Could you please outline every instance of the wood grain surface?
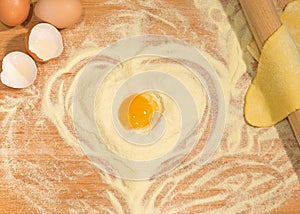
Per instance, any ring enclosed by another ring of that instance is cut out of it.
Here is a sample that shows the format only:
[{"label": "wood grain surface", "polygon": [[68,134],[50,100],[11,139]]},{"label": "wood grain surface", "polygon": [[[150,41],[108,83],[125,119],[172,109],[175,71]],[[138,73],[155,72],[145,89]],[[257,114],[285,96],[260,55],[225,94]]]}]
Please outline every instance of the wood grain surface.
[{"label": "wood grain surface", "polygon": [[[0,83],[0,119],[1,123],[0,136],[0,213],[90,213],[110,213],[120,213],[119,209],[111,201],[107,192],[115,196],[115,200],[119,201],[124,213],[133,213],[132,208],[127,203],[121,193],[103,180],[101,171],[89,162],[87,157],[73,150],[64,140],[56,126],[41,112],[44,89],[45,84],[52,74],[64,65],[71,54],[92,43],[104,47],[127,36],[118,31],[118,24],[122,23],[134,32],[135,23],[141,23],[139,19],[143,19],[143,23],[139,25],[140,29],[132,34],[167,34],[172,35],[203,49],[220,61],[226,61],[218,53],[216,34],[217,27],[212,25],[198,11],[202,9],[196,8],[195,1],[187,0],[165,0],[160,2],[153,0],[147,4],[137,0],[130,1],[83,0],[84,10],[83,16],[78,24],[66,29],[61,30],[65,45],[65,50],[61,57],[47,63],[37,63],[39,71],[37,79],[33,86],[29,89],[19,90],[11,89]],[[243,171],[238,164],[238,159],[259,161],[268,165],[268,158],[272,156],[274,151],[281,151],[284,155],[271,163],[279,165],[287,160],[293,167],[285,174],[281,174],[259,164],[254,166],[250,166],[245,170],[274,176],[273,180],[266,186],[261,187],[262,201],[264,196],[263,192],[276,183],[284,183],[286,178],[299,175],[300,168],[299,159],[299,148],[291,131],[284,129],[283,133],[278,130],[278,137],[274,136],[269,145],[271,149],[261,147],[253,151],[253,156],[249,155],[224,156],[214,160],[203,169],[189,176],[189,180],[180,183],[182,189],[193,182],[207,170],[216,169],[220,166],[236,161],[233,171],[227,171],[222,174],[224,180],[232,176],[231,184],[237,184],[252,177],[246,172],[242,180],[236,180],[230,173],[237,174]],[[24,51],[24,38],[29,29],[40,21],[32,13],[27,21],[20,26],[10,28],[0,24],[0,59],[13,50]],[[300,184],[298,176],[298,180],[285,198],[284,202],[272,209],[271,213],[300,213]],[[225,142],[230,141],[229,134],[241,131],[241,142],[244,150],[247,146],[247,132],[258,133],[254,137],[254,142],[270,129],[257,130],[244,124],[241,130],[234,130],[234,127],[227,127],[226,132],[221,144],[221,152],[226,149]],[[181,203],[211,196],[225,190],[217,186],[210,190],[197,190],[197,194],[172,199],[165,207],[177,207]],[[224,208],[224,212],[236,199],[234,195],[222,200],[202,206],[194,206],[182,213],[197,213]],[[229,104],[242,109],[243,94],[251,78],[245,67],[245,73],[240,79],[235,87],[241,88],[240,103],[232,98]],[[234,14],[241,14],[241,9],[237,1],[221,0],[220,4]],[[275,1],[278,12],[282,10],[289,0],[280,0]],[[130,13],[138,14],[139,10],[149,15],[145,18],[136,14],[137,20],[128,19]],[[165,195],[159,193],[154,205],[160,204]],[[11,118],[4,109],[17,109]],[[236,20],[229,14],[227,18],[234,28]],[[222,20],[217,11],[211,11],[216,20]],[[249,210],[245,209],[244,213],[257,213],[249,204]],[[283,130],[282,126],[290,128],[285,124],[278,124],[274,129]],[[241,31],[250,33],[249,27],[245,24]],[[155,181],[151,187],[163,182],[163,178]],[[203,6],[209,7],[209,1],[200,1]],[[247,23],[243,16],[237,16],[243,23]],[[260,155],[260,149],[266,149],[266,154]],[[194,35],[191,32],[197,32],[197,40],[192,39]],[[115,14],[116,20],[110,20],[111,14]],[[60,78],[69,79],[70,75],[64,75]],[[243,40],[241,34],[237,33],[238,39]],[[280,197],[280,187],[275,194]],[[172,14],[172,8],[180,13]],[[144,198],[153,193],[149,190]],[[252,60],[252,66],[256,67],[256,62]],[[244,120],[241,112],[240,121]],[[183,25],[182,19],[187,20]],[[273,204],[279,203],[274,199]],[[260,203],[258,208],[265,205]],[[100,210],[102,206],[108,208]],[[239,192],[245,191],[243,187]],[[178,19],[178,14],[183,16]],[[242,51],[247,51],[245,46]],[[165,213],[162,207],[161,213]],[[217,183],[222,181],[213,180]]]}]

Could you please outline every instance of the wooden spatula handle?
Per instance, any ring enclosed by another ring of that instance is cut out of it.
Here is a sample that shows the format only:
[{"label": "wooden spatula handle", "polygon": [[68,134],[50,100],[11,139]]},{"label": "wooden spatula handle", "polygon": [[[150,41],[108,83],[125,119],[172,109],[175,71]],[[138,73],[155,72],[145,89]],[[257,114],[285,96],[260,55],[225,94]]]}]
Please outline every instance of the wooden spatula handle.
[{"label": "wooden spatula handle", "polygon": [[[274,4],[272,0],[240,0],[241,5],[244,13],[259,49],[261,49],[266,40],[281,26],[281,22],[279,17],[276,11]],[[288,118],[291,126],[298,142],[300,145],[300,110],[299,110],[288,116]]]}]

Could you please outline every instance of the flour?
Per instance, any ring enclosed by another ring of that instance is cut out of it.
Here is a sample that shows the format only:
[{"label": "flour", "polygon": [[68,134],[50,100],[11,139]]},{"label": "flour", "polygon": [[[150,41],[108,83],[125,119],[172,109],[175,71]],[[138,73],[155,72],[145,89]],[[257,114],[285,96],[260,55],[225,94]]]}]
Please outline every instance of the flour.
[{"label": "flour", "polygon": [[63,89],[64,85],[64,81],[62,81],[59,87],[57,98],[56,102],[53,102],[51,98],[51,93],[53,86],[54,82],[59,78],[66,73],[70,73],[70,70],[74,69],[74,65],[75,66],[82,61],[88,59],[93,56],[98,52],[98,49],[88,49],[80,53],[67,63],[67,66],[60,70],[51,77],[45,86],[43,98],[42,103],[42,108],[47,117],[51,119],[51,120],[56,126],[61,135],[69,145],[73,147],[77,152],[81,152],[77,139],[74,137],[74,133],[71,133],[65,123],[64,117],[70,117],[72,113],[71,99],[73,89],[76,82],[76,78],[70,86],[65,96]]},{"label": "flour", "polygon": [[[89,24],[84,21],[76,28],[64,33],[67,55],[75,54],[66,62],[61,62],[61,69],[56,70],[51,63],[40,65],[40,75],[35,86],[24,90],[24,97],[17,97],[13,92],[1,97],[0,113],[3,118],[1,122],[1,154],[2,182],[11,197],[18,197],[18,201],[24,205],[20,210],[45,213],[52,212],[80,213],[101,211],[111,213],[184,213],[203,212],[218,213],[222,212],[231,213],[246,213],[268,212],[279,206],[290,197],[294,188],[300,184],[282,145],[281,141],[288,140],[293,146],[294,139],[286,121],[280,123],[281,133],[280,139],[276,128],[258,129],[248,126],[243,119],[243,103],[245,92],[251,80],[247,70],[251,75],[255,75],[255,63],[245,49],[252,39],[239,6],[235,1],[221,5],[221,1],[194,0],[187,11],[176,9],[172,3],[153,0],[148,3],[137,1],[131,4],[126,1],[110,1],[105,2],[110,5],[121,5],[122,9],[112,12]],[[72,129],[72,92],[76,83],[76,75],[84,65],[106,45],[125,37],[149,33],[170,34],[199,48],[216,70],[220,77],[226,98],[227,110],[226,130],[218,150],[206,166],[200,167],[196,162],[202,149],[196,146],[187,159],[177,168],[166,176],[149,181],[131,181],[115,178],[93,167],[82,155],[81,149]],[[81,41],[72,41],[72,35],[82,31],[87,37]],[[42,132],[48,133],[48,138],[38,136]],[[25,154],[35,154],[31,159]],[[48,161],[41,159],[46,155]],[[68,199],[64,198],[66,194],[70,195]],[[138,9],[141,4],[145,9]],[[76,189],[70,187],[76,184]]]},{"label": "flour", "polygon": [[[163,156],[174,147],[179,138],[182,120],[183,115],[180,111],[179,107],[172,98],[161,93],[159,95],[163,101],[162,105],[164,109],[163,116],[166,122],[164,131],[160,139],[155,143],[142,146],[126,142],[126,140],[120,137],[113,123],[113,119],[106,113],[111,111],[113,103],[114,96],[119,89],[120,85],[124,84],[125,80],[134,75],[140,74],[140,72],[159,71],[163,72],[166,74],[174,76],[180,80],[191,94],[197,93],[194,97],[198,112],[195,116],[201,120],[206,104],[206,99],[204,90],[202,87],[200,82],[192,75],[190,70],[183,66],[177,63],[163,62],[155,62],[155,57],[137,57],[137,58],[129,60],[111,71],[99,89],[95,104],[95,117],[99,130],[103,130],[103,136],[109,147],[117,154],[128,159],[141,160],[151,160]],[[178,86],[169,84],[169,86],[174,87],[173,91]],[[154,81],[160,81],[157,77]],[[152,87],[158,84],[152,83]],[[161,83],[166,85],[166,81]],[[129,87],[132,89],[135,85]],[[78,87],[81,87],[80,83]]]}]

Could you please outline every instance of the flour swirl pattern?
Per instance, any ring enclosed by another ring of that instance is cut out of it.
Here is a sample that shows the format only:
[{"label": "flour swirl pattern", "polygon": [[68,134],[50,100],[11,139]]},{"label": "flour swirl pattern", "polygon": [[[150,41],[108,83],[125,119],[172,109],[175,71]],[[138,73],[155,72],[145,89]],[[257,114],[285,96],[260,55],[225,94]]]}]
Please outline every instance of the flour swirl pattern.
[{"label": "flour swirl pattern", "polygon": [[[95,59],[82,70],[73,95],[73,115],[74,125],[85,153],[93,160],[95,165],[104,170],[111,166],[109,173],[113,171],[115,176],[124,178],[137,180],[153,178],[169,171],[174,168],[187,156],[199,140],[204,146],[200,159],[201,164],[206,163],[217,148],[223,132],[225,120],[225,103],[218,77],[213,69],[196,49],[177,39],[165,36],[145,35],[122,40],[106,48],[97,55]],[[161,117],[156,124],[147,134],[125,129],[119,121],[119,111],[122,101],[133,94],[144,93],[154,90],[163,101],[162,105],[165,110],[160,113]],[[204,134],[204,129],[210,131]]]},{"label": "flour swirl pattern", "polygon": [[[117,41],[121,38],[150,33],[171,35],[185,41],[201,50],[217,72],[221,80],[226,99],[227,115],[225,130],[219,148],[207,164],[199,167],[199,155],[203,148],[201,144],[196,144],[191,152],[176,169],[155,179],[143,181],[131,181],[117,178],[96,168],[81,151],[72,122],[72,93],[78,72],[96,56],[100,49],[87,51],[83,54],[76,49],[76,54],[81,56],[67,62],[62,62],[58,71],[52,63],[40,66],[39,81],[36,85],[24,90],[24,96],[18,97],[14,91],[0,95],[1,133],[0,137],[1,153],[0,169],[1,179],[0,201],[19,202],[10,206],[12,210],[36,213],[98,213],[193,213],[198,212],[221,213],[260,213],[272,211],[287,201],[293,193],[293,188],[300,185],[296,173],[283,147],[283,142],[288,141],[291,150],[296,148],[297,144],[291,133],[286,121],[279,124],[280,134],[276,128],[256,129],[246,124],[243,119],[243,102],[247,87],[255,73],[256,63],[247,52],[246,47],[253,40],[237,1],[198,0],[185,2],[177,7],[170,1],[161,1],[155,0],[147,1],[107,0],[104,7],[117,6],[118,10],[107,12],[94,22],[85,19],[79,29],[73,29],[66,36],[66,49],[70,52],[75,43],[73,35],[83,31],[88,40],[79,45],[79,49],[95,45],[102,47]],[[295,156],[293,162],[300,158]]]}]

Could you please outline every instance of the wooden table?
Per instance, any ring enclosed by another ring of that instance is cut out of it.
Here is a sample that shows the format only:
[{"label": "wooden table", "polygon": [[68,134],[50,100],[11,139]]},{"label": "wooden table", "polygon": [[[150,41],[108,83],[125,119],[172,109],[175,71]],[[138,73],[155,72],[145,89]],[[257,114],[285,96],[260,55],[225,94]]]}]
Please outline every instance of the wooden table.
[{"label": "wooden table", "polygon": [[[219,198],[211,202],[203,202],[184,211],[185,213],[190,212],[211,211],[217,209],[226,213],[239,202],[239,197],[246,197],[244,207],[234,210],[254,213],[268,211],[283,213],[300,213],[300,186],[299,177],[300,167],[299,163],[300,155],[299,149],[286,121],[269,129],[258,129],[248,126],[243,120],[243,98],[251,79],[251,69],[255,70],[256,63],[247,53],[246,44],[251,41],[250,32],[243,17],[238,1],[217,1],[166,0],[136,1],[118,0],[83,0],[84,12],[81,22],[67,29],[61,30],[64,39],[65,49],[61,57],[47,63],[37,63],[39,71],[37,79],[32,87],[22,90],[15,90],[0,84],[0,213],[69,213],[77,211],[79,213],[110,213],[119,213],[121,209],[125,213],[145,213],[147,203],[143,202],[139,210],[126,200],[130,194],[115,188],[103,178],[104,173],[90,163],[86,157],[66,143],[60,131],[50,118],[42,110],[42,103],[46,85],[56,72],[65,65],[68,58],[78,51],[92,46],[104,47],[120,39],[135,35],[148,34],[169,34],[190,43],[204,52],[212,64],[221,66],[215,67],[219,75],[230,71],[230,52],[226,48],[231,44],[229,40],[218,38],[226,35],[234,36],[228,32],[235,32],[236,38],[240,40],[241,50],[245,52],[246,62],[251,64],[244,68],[244,73],[236,80],[235,85],[227,85],[226,94],[229,103],[227,117],[237,118],[238,121],[227,122],[225,133],[218,151],[213,161],[179,183],[168,203],[161,205],[160,201],[166,198],[163,191],[177,184],[171,183],[161,191],[153,205],[156,209],[148,209],[149,213],[158,212],[166,213],[170,207],[180,206],[221,193],[228,194],[225,199]],[[0,24],[0,60],[9,52],[16,50],[24,51],[24,37],[28,29],[40,21],[33,15],[22,25],[10,29]],[[212,178],[205,188],[189,190],[191,194],[175,194],[186,188],[205,174],[227,166],[232,167],[225,171],[217,178]],[[248,191],[250,183],[243,186],[234,196],[229,194],[236,186],[245,181],[253,181],[255,173],[258,177],[263,174],[274,177],[269,184],[259,185],[256,190]],[[153,191],[168,178],[164,177],[154,181],[145,196],[141,196],[145,201],[153,196]],[[273,202],[269,199],[264,202],[265,192],[280,186],[274,193]],[[282,165],[293,165],[283,172],[273,170],[274,165]],[[281,0],[276,3],[279,12],[288,0]],[[231,24],[231,28],[218,28],[222,22]],[[261,197],[261,203],[252,204],[254,197]],[[274,151],[284,155],[274,160]],[[220,187],[222,179],[227,181],[226,188]],[[70,74],[61,76],[61,80],[70,78]],[[260,164],[252,165],[246,164],[253,160]],[[113,183],[124,182],[111,177]],[[53,87],[53,95],[55,95],[58,84]],[[268,133],[274,133],[273,139],[268,138]],[[254,144],[247,151],[247,147],[253,140]],[[234,126],[235,122],[242,125],[238,128]],[[233,145],[240,145],[234,149],[229,147]],[[243,165],[240,160],[249,161]],[[293,177],[292,183],[287,179]],[[293,187],[286,190],[291,183]],[[214,7],[210,11],[210,3]],[[238,111],[237,116],[233,110]]]}]

